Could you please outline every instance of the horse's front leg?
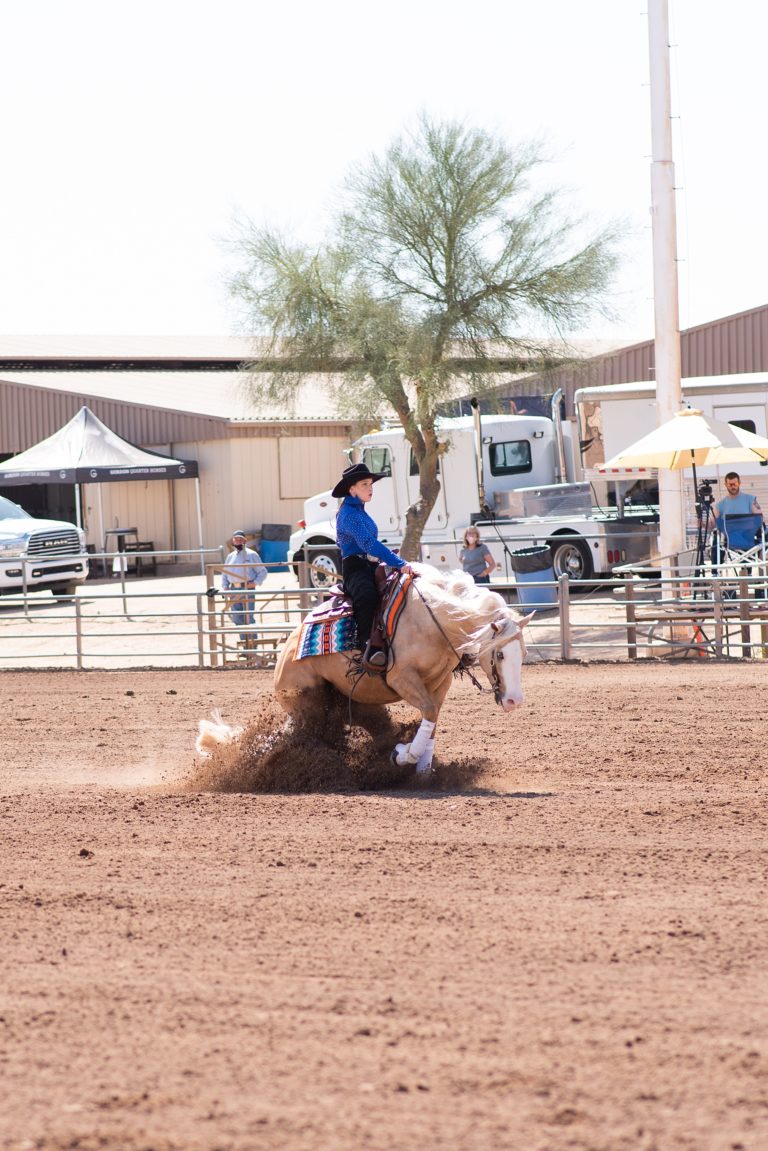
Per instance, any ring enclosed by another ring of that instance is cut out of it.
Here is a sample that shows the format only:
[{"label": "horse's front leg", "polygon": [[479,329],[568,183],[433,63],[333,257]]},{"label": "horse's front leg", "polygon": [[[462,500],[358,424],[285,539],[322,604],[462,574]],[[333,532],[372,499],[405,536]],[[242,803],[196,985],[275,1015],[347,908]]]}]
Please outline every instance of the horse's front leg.
[{"label": "horse's front leg", "polygon": [[422,720],[414,739],[408,744],[397,744],[392,754],[393,761],[399,766],[415,766],[417,774],[427,774],[431,769],[434,755],[435,739],[434,734],[437,720],[441,706],[451,680],[450,672],[446,679],[440,683],[437,689],[430,692],[418,677],[403,674],[398,680],[397,689],[403,698],[421,711]]},{"label": "horse's front leg", "polygon": [[397,743],[392,756],[394,762],[399,766],[415,765],[417,773],[427,773],[431,768],[435,745],[434,732],[436,723],[423,718],[415,737],[410,744]]}]

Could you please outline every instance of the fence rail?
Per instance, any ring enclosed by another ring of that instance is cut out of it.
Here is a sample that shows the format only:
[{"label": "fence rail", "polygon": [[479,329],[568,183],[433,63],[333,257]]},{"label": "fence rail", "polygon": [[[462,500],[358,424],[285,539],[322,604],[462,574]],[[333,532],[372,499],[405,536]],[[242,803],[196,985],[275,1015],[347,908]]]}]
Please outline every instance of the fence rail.
[{"label": "fence rail", "polygon": [[[218,590],[209,595],[209,571],[202,590],[200,574],[172,580],[173,589],[163,588],[164,579],[142,579],[119,589],[109,582],[81,587],[74,598],[43,593],[0,597],[0,668],[64,667],[82,670],[136,666],[220,668],[239,667],[272,668],[281,644],[322,594],[310,586],[296,584],[290,574],[277,586],[254,589],[254,621],[245,628],[236,625],[228,611],[228,601]],[[525,603],[519,602],[522,589],[510,582],[494,582],[493,588],[522,612],[530,612],[539,588],[546,602],[527,627],[530,660],[635,660],[646,658],[768,659],[768,581],[764,573],[714,576],[675,569],[675,575],[625,573],[621,578],[573,584],[566,578],[525,582]],[[271,584],[282,578],[272,574]]]}]

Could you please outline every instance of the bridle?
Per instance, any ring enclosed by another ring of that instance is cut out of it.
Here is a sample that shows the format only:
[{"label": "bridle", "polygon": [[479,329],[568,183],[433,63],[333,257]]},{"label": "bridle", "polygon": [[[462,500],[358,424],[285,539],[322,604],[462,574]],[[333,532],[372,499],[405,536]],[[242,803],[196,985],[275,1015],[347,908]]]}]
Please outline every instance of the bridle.
[{"label": "bridle", "polygon": [[[495,702],[500,706],[502,699],[502,686],[499,665],[504,659],[504,649],[510,643],[517,641],[521,644],[523,657],[527,650],[522,628],[518,627],[517,631],[503,645],[492,647],[490,653],[490,678],[491,687],[487,688],[482,685],[470,668],[477,662],[477,657],[460,656],[456,671],[459,675],[467,674],[473,684],[481,694],[493,693]],[[491,625],[492,630],[496,635],[501,631],[504,625],[495,621]]]}]

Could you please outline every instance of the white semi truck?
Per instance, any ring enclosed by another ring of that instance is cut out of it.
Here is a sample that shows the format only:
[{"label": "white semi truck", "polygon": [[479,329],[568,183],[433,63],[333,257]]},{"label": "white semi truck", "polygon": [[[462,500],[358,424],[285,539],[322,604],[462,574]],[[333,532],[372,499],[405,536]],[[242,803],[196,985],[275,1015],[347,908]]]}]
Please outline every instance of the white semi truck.
[{"label": "white semi truck", "polygon": [[[476,415],[442,420],[437,427],[446,451],[440,456],[440,493],[422,534],[422,559],[439,567],[456,568],[465,530],[473,522],[494,556],[498,573],[514,579],[514,551],[541,545],[550,545],[555,576],[566,574],[574,581],[609,573],[618,564],[647,560],[655,548],[659,519],[656,510],[635,508],[626,516],[615,509],[594,507],[590,483],[583,480],[573,425],[559,420],[559,392],[552,401],[552,417],[525,415]],[[385,477],[376,483],[371,511],[378,524],[381,541],[396,552],[404,536],[406,509],[419,497],[418,467],[402,428],[395,426],[362,436],[348,453]],[[288,562],[310,561],[313,586],[324,587],[338,579],[340,565],[335,542],[335,519],[338,503],[327,490],[306,500],[299,530],[290,537]]]}]

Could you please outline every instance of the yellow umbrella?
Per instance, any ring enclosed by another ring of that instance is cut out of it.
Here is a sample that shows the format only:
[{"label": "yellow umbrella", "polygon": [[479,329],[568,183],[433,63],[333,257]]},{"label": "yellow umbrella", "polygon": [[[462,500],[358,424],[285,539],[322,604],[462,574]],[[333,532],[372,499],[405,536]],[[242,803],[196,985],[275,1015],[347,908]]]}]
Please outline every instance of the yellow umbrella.
[{"label": "yellow umbrella", "polygon": [[603,471],[640,467],[663,468],[675,470],[706,465],[727,465],[755,460],[768,460],[768,439],[733,425],[712,419],[695,409],[684,409],[650,433],[618,453],[597,469]]}]

